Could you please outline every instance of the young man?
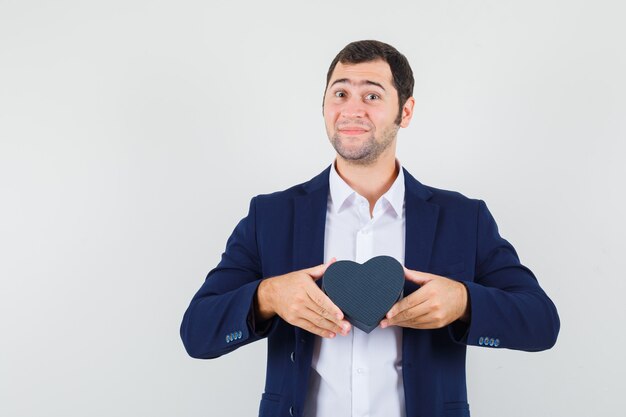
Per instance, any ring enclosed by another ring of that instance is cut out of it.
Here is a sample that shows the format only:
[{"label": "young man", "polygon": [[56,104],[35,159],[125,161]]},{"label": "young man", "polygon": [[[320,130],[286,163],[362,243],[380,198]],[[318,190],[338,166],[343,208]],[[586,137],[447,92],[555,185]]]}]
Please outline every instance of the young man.
[{"label": "young man", "polygon": [[[560,324],[555,306],[539,286],[532,272],[521,264],[513,247],[498,234],[497,225],[482,201],[469,199],[459,194],[422,185],[401,167],[395,156],[397,131],[410,123],[414,108],[412,71],[405,57],[391,46],[377,41],[360,41],[349,44],[336,56],[328,71],[323,111],[328,136],[337,153],[334,163],[313,179],[284,191],[252,198],[248,215],[241,220],[230,237],[220,263],[210,273],[185,313],[180,334],[191,357],[214,358],[261,338],[268,337],[268,362],[266,384],[260,407],[260,416],[385,416],[469,416],[465,379],[466,345],[533,351],[547,349],[555,344]],[[363,262],[377,255],[392,256],[405,266],[404,298],[395,304],[377,328],[368,334],[350,325],[339,308],[320,290],[320,278],[335,259]]]}]

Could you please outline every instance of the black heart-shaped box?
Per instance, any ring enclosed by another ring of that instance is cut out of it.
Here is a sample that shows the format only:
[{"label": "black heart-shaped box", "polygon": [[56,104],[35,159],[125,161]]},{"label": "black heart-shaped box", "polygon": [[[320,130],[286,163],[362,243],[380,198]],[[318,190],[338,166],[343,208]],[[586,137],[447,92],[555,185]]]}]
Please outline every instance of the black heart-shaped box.
[{"label": "black heart-shaped box", "polygon": [[353,325],[367,333],[371,332],[380,322],[395,303],[402,298],[405,278],[403,267],[397,260],[389,256],[375,256],[363,264],[345,260],[333,262],[324,272],[322,288],[336,306],[342,310],[346,319]]}]

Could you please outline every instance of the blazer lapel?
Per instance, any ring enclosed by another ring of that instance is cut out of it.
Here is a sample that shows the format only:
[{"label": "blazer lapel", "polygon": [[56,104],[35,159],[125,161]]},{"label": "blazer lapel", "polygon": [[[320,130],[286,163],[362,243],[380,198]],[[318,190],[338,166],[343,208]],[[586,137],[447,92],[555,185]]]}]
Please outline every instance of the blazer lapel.
[{"label": "blazer lapel", "polygon": [[[297,270],[314,266],[323,263],[325,226],[328,194],[329,190],[328,181],[330,166],[325,171],[304,185],[304,193],[294,199],[293,269]],[[405,180],[405,207],[406,211],[405,250],[405,264],[407,268],[424,271],[428,270],[439,214],[439,206],[428,201],[433,193],[404,170]],[[295,405],[302,410],[306,395],[315,339],[314,335],[295,326],[296,355],[300,358],[296,363],[297,385],[300,389],[295,390]],[[403,360],[408,363],[410,359],[408,346],[411,342],[410,332],[403,331]],[[417,285],[407,281],[404,290],[405,295],[415,291]],[[405,374],[405,386],[412,383],[409,375]]]},{"label": "blazer lapel", "polygon": [[[297,270],[314,266],[323,263],[325,226],[327,203],[329,189],[328,180],[330,168],[329,167],[303,186],[305,192],[294,199],[294,206],[293,269]],[[432,197],[432,192],[413,177],[407,170],[403,168],[405,180],[405,206],[406,212],[405,249],[405,264],[407,268],[423,271],[428,271],[436,231],[439,212],[439,206],[428,201]],[[405,286],[405,295],[417,290],[417,285],[407,282]],[[318,284],[322,285],[319,279]]]},{"label": "blazer lapel", "polygon": [[[406,217],[405,240],[405,266],[410,269],[421,271],[428,271],[436,231],[439,212],[439,206],[428,201],[432,195],[431,191],[420,183],[404,169],[405,181],[405,211]],[[406,295],[416,290],[419,286],[406,280],[405,284],[404,293]]]},{"label": "blazer lapel", "polygon": [[[307,184],[308,193],[294,198],[294,235],[293,239],[294,249],[294,270],[297,270],[314,266],[323,263],[325,226],[328,194],[328,169]],[[325,185],[323,182],[322,176],[325,176]]]},{"label": "blazer lapel", "polygon": [[[439,206],[428,201],[432,196],[432,192],[426,187],[420,183],[405,170],[405,213],[406,217],[405,238],[405,266],[410,269],[422,271],[428,271],[439,216]],[[431,334],[429,331],[417,331],[403,327],[402,349],[403,375],[405,392],[418,394],[411,396],[407,395],[405,403],[407,416],[420,414],[418,406],[423,408],[424,403],[432,400],[425,394],[430,392],[429,387],[419,385],[419,380],[412,371],[418,366],[421,355],[428,349],[423,346],[429,346]],[[404,297],[418,289],[418,285],[405,280]]]},{"label": "blazer lapel", "polygon": [[[329,186],[328,180],[330,167],[304,185],[304,194],[294,198],[293,270],[298,270],[315,266],[324,262],[324,242],[326,215]],[[295,326],[296,355],[300,358],[296,363],[297,387],[307,387],[315,339],[314,334]],[[295,402],[298,409],[302,409],[307,390],[297,388]],[[321,285],[321,279],[316,282]]]}]

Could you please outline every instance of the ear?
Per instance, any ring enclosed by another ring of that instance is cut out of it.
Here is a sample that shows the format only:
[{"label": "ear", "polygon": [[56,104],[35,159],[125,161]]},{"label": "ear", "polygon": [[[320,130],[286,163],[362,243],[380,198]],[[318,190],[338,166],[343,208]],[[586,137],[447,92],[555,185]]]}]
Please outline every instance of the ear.
[{"label": "ear", "polygon": [[402,116],[400,124],[401,127],[404,128],[408,127],[413,115],[414,106],[415,104],[415,100],[413,97],[409,97],[406,101],[402,109]]}]

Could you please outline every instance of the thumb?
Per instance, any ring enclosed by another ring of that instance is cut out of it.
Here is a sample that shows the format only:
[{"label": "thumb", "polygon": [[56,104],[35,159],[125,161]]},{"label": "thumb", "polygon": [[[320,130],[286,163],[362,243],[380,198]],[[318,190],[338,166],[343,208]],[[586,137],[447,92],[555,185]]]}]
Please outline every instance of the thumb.
[{"label": "thumb", "polygon": [[403,266],[404,270],[405,279],[419,285],[423,285],[433,280],[434,276],[431,274],[426,273],[409,269]]},{"label": "thumb", "polygon": [[327,263],[318,265],[318,266],[313,267],[306,270],[307,273],[316,280],[320,279],[324,274],[326,270],[330,265],[336,261],[336,257],[332,257]]}]

